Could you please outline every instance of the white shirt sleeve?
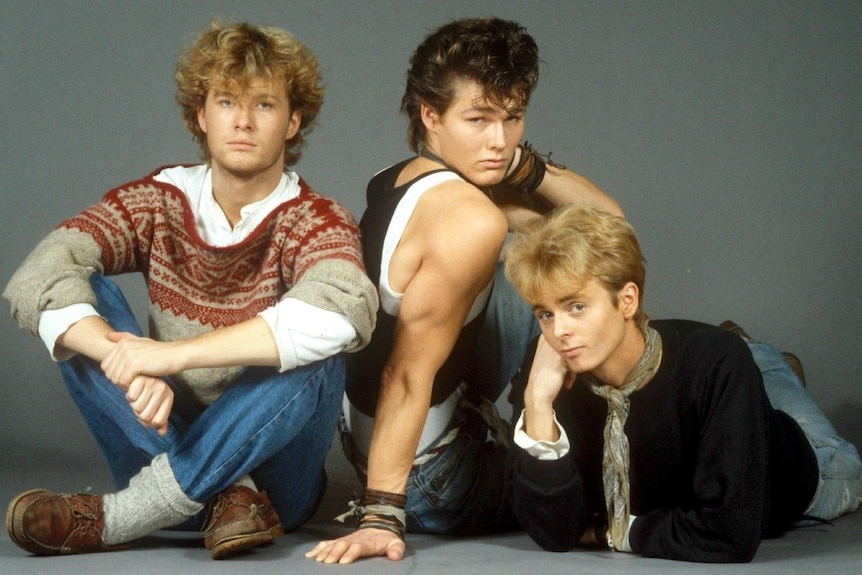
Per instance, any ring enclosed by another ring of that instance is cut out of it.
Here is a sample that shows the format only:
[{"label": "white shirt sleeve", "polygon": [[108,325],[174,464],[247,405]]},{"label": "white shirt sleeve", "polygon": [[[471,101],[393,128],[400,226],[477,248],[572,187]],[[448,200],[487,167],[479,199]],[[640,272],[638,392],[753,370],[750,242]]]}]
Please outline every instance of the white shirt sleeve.
[{"label": "white shirt sleeve", "polygon": [[279,370],[284,371],[332,356],[340,352],[357,337],[357,332],[346,315],[322,309],[295,298],[283,298],[278,304],[268,308],[259,314],[268,324],[274,336],[281,360]]},{"label": "white shirt sleeve", "polygon": [[566,433],[556,418],[556,414],[554,412],[554,421],[560,434],[559,438],[556,442],[542,441],[537,441],[529,437],[524,430],[524,412],[523,409],[515,426],[514,441],[517,445],[525,450],[532,456],[540,460],[554,460],[559,459],[566,455],[570,449],[570,444]]},{"label": "white shirt sleeve", "polygon": [[66,360],[78,354],[64,348],[58,351],[56,341],[64,333],[74,324],[85,317],[100,315],[91,304],[80,303],[54,310],[45,310],[40,313],[38,329],[40,337],[50,353],[53,360],[58,362]]}]

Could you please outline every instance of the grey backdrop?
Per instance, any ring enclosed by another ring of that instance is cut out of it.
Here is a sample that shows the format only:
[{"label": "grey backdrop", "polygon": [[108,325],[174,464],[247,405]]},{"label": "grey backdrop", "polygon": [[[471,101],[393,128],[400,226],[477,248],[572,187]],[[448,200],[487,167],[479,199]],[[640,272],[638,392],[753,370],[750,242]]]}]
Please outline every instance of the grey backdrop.
[{"label": "grey backdrop", "polygon": [[[527,138],[616,197],[639,232],[648,261],[647,309],[653,317],[688,317],[716,323],[732,317],[756,336],[797,353],[804,362],[811,392],[845,435],[862,444],[862,390],[857,366],[862,343],[860,213],[862,182],[862,9],[859,2],[516,2],[464,1],[423,2],[233,1],[214,2],[0,1],[0,226],[4,238],[0,255],[0,283],[4,285],[17,265],[53,225],[99,198],[106,190],[163,164],[196,161],[197,152],[173,102],[172,74],[176,53],[215,16],[278,25],[291,30],[318,54],[328,87],[327,100],[298,171],[320,191],[337,197],[359,217],[364,206],[364,184],[374,172],[406,156],[405,121],[397,112],[408,58],[413,48],[431,28],[456,17],[494,15],[520,20],[536,38],[546,65],[528,115]],[[48,463],[103,479],[100,457],[39,340],[24,335],[4,311],[0,326],[0,474]],[[139,277],[121,282],[133,295],[142,293]]]}]

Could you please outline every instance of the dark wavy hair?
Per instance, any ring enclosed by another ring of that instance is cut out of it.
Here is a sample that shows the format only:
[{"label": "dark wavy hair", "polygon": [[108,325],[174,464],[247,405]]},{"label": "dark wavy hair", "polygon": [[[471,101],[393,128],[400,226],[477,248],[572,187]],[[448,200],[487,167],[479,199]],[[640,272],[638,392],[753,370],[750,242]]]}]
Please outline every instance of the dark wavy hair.
[{"label": "dark wavy hair", "polygon": [[242,92],[257,78],[271,79],[283,85],[292,110],[299,110],[302,114],[300,127],[295,136],[285,142],[285,167],[295,164],[299,160],[306,136],[316,124],[316,118],[323,103],[324,91],[316,57],[308,48],[287,32],[279,28],[251,25],[247,23],[228,25],[216,19],[211,21],[209,28],[198,37],[195,42],[180,54],[175,72],[176,100],[181,108],[186,126],[199,143],[203,161],[210,161],[210,153],[205,134],[198,124],[197,112],[203,107],[210,89],[226,88]]},{"label": "dark wavy hair", "polygon": [[457,20],[442,26],[426,37],[413,54],[407,76],[406,89],[401,102],[401,111],[409,117],[408,142],[412,150],[417,153],[427,134],[419,112],[423,103],[441,115],[446,111],[454,98],[454,80],[467,79],[477,82],[490,103],[504,107],[526,107],[539,78],[539,62],[537,45],[524,27],[515,22],[495,18]]}]

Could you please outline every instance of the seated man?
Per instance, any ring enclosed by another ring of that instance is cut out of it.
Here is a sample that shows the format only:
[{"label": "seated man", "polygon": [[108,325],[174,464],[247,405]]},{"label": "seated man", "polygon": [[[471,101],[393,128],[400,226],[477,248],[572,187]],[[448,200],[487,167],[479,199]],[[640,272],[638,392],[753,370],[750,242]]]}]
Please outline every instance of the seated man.
[{"label": "seated man", "polygon": [[681,320],[648,321],[642,306],[645,272],[643,257],[635,233],[624,219],[593,209],[571,206],[560,208],[515,239],[506,259],[506,276],[532,308],[542,330],[513,385],[515,429],[510,461],[513,471],[513,504],[518,518],[534,540],[545,549],[564,552],[580,544],[606,543],[611,548],[659,558],[705,562],[749,562],[763,538],[781,533],[803,519],[829,520],[857,508],[862,497],[862,465],[855,447],[842,439],[816,406],[782,354],[770,346],[703,323]]},{"label": "seated man", "polygon": [[408,140],[416,156],[400,161],[374,176],[367,187],[368,204],[360,222],[365,264],[381,300],[376,329],[368,346],[348,359],[342,438],[346,452],[366,489],[352,509],[358,530],[335,540],[322,541],[306,555],[322,563],[350,563],[361,557],[383,555],[398,561],[406,551],[405,532],[474,534],[514,527],[505,480],[508,431],[493,405],[517,369],[527,345],[538,332],[529,310],[502,277],[501,254],[508,231],[540,216],[550,206],[571,203],[590,204],[621,213],[616,202],[582,176],[542,158],[526,144],[519,144],[524,134],[528,102],[540,75],[536,40],[517,22],[491,18],[459,20],[445,24],[428,35],[414,52],[401,105],[408,118]]},{"label": "seated man", "polygon": [[[186,125],[200,143],[204,164],[166,167],[107,193],[101,201],[62,223],[42,241],[13,276],[4,293],[20,326],[41,336],[60,366],[67,388],[104,453],[118,491],[103,496],[31,490],[18,495],[9,506],[6,525],[12,541],[37,556],[111,550],[158,529],[176,526],[202,526],[212,558],[222,558],[269,542],[308,519],[318,506],[326,486],[324,463],[337,422],[345,383],[343,352],[359,349],[370,340],[378,299],[362,265],[359,232],[348,211],[312,190],[289,166],[295,163],[322,103],[323,93],[315,55],[284,30],[242,24],[228,26],[215,22],[181,55],[175,78]],[[121,292],[107,276],[139,272],[147,282],[151,338],[145,338]],[[201,525],[197,513],[206,510],[207,521]]]}]

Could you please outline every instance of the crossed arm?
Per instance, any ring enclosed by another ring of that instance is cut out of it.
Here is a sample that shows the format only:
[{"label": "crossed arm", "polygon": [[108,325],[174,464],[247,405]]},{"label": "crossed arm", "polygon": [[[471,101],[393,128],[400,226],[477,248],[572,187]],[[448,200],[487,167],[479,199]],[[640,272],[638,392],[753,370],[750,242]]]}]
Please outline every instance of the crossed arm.
[{"label": "crossed arm", "polygon": [[258,316],[235,325],[214,330],[189,339],[171,342],[163,342],[116,331],[100,316],[88,316],[73,324],[57,340],[57,345],[99,361],[106,377],[126,392],[126,398],[142,425],[155,428],[163,436],[167,431],[167,424],[174,398],[173,391],[162,378],[195,367],[217,367],[237,365],[258,365],[279,366],[280,358],[273,335],[266,322]]}]

